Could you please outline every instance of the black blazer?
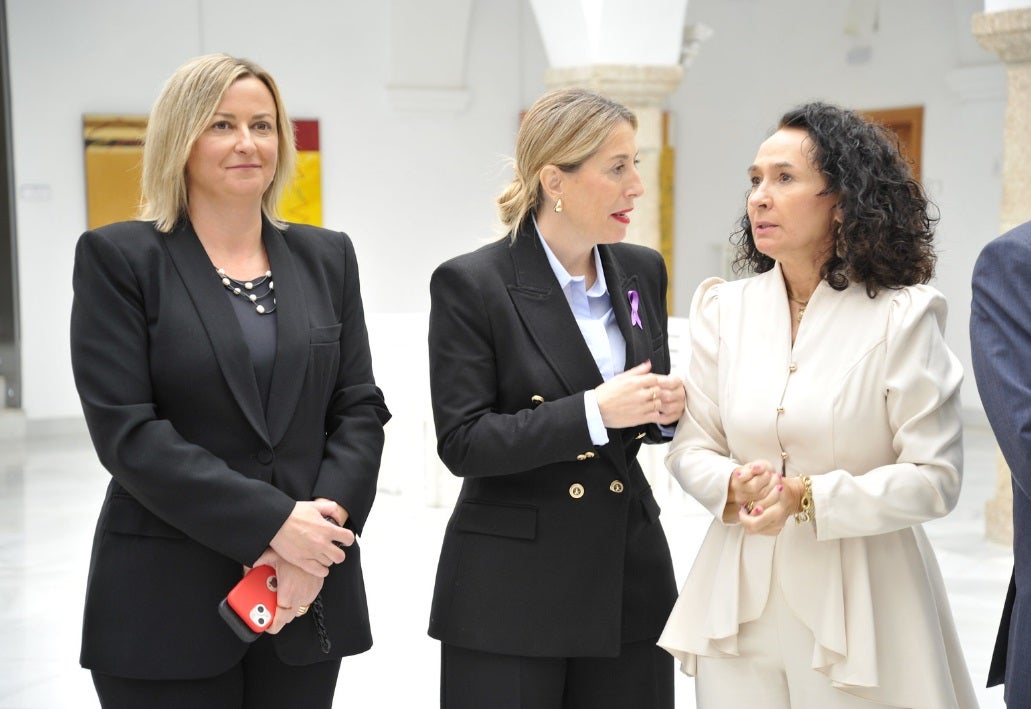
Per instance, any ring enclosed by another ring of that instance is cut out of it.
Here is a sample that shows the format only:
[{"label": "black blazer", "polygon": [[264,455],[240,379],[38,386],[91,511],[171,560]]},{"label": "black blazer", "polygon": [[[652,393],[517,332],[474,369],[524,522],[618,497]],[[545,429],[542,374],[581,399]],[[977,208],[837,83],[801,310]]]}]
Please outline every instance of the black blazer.
[{"label": "black blazer", "polygon": [[[223,672],[240,660],[246,649],[217,614],[218,603],[241,577],[241,568],[261,555],[297,501],[325,497],[338,502],[350,512],[349,527],[360,534],[373,502],[388,412],[374,381],[353,245],[346,235],[297,224],[282,232],[265,222],[262,235],[275,281],[278,335],[268,411],[264,414],[249,352],[233,307],[192,227],[187,223],[164,235],[145,222],[123,222],[85,233],[76,247],[71,335],[73,371],[88,427],[100,460],[112,476],[95,533],[85,604],[81,661],[84,667],[124,677],[156,679],[205,677]],[[275,639],[277,653],[288,664],[305,664],[366,650],[372,642],[357,544],[344,563],[332,568],[322,592],[332,652],[321,653],[311,614],[291,623]]]},{"label": "black blazer", "polygon": [[[663,441],[658,426],[609,431],[609,443],[598,448],[591,442],[584,410],[584,392],[603,382],[531,223],[512,244],[509,237],[440,265],[432,275],[429,332],[430,379],[439,455],[450,470],[464,480],[455,510],[446,529],[436,579],[429,628],[430,635],[449,644],[490,652],[527,656],[616,656],[622,643],[658,637],[676,596],[670,553],[658,517],[660,512],[636,458],[642,440]],[[670,372],[666,325],[666,271],[659,253],[640,246],[617,244],[598,247],[617,322],[626,340],[626,367],[651,359],[654,372]],[[628,294],[638,291],[641,327],[632,326]]]}]

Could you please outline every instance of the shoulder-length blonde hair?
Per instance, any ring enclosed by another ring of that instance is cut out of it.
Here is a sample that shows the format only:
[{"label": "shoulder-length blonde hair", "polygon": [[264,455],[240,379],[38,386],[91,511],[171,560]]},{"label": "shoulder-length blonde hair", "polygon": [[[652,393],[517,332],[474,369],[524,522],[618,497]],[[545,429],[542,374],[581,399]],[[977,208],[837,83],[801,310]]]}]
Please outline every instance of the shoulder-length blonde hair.
[{"label": "shoulder-length blonde hair", "polygon": [[512,181],[497,199],[501,222],[515,236],[523,222],[540,210],[544,200],[540,177],[541,169],[550,164],[566,172],[574,172],[597,151],[615,128],[628,123],[635,131],[639,125],[635,114],[623,105],[598,94],[579,88],[553,90],[539,98],[523,117],[517,136]]},{"label": "shoulder-length blonde hair", "polygon": [[296,158],[294,131],[274,79],[263,69],[253,62],[223,54],[209,54],[192,59],[175,71],[165,84],[152,109],[145,134],[139,219],[153,222],[158,230],[168,233],[188,215],[186,165],[194,144],[207,126],[230,86],[240,78],[255,77],[269,89],[275,104],[278,142],[278,161],[273,179],[262,198],[262,213],[277,227],[284,228],[285,224],[279,216],[277,206],[281,193],[293,175]]}]

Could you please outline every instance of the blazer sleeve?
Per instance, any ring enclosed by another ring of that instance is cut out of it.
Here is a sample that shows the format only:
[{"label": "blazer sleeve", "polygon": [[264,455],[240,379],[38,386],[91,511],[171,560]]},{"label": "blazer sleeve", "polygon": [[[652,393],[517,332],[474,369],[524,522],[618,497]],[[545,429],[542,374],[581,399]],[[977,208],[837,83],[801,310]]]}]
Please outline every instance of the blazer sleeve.
[{"label": "blazer sleeve", "polygon": [[702,282],[695,292],[690,311],[691,359],[685,382],[687,394],[687,406],[675,433],[665,460],[667,466],[682,488],[702,504],[717,520],[721,521],[728,494],[730,476],[739,463],[730,457],[729,446],[720,413],[720,384],[719,361],[720,339],[720,295],[722,279],[711,278]]},{"label": "blazer sleeve", "polygon": [[582,392],[545,402],[533,409],[525,408],[513,413],[499,411],[499,383],[508,373],[497,370],[498,349],[503,339],[511,344],[511,333],[497,333],[492,328],[491,297],[508,299],[508,293],[485,293],[497,280],[484,285],[486,279],[460,263],[451,261],[435,269],[430,282],[431,306],[428,337],[431,395],[440,458],[453,474],[463,477],[499,476],[523,472],[557,462],[573,460],[577,454],[594,448],[588,429]]},{"label": "blazer sleeve", "polygon": [[102,464],[125,489],[151,512],[197,541],[243,564],[253,563],[294,507],[293,499],[269,483],[246,476],[228,466],[225,461],[200,446],[187,442],[158,411],[151,383],[147,316],[141,284],[129,258],[113,240],[98,232],[86,232],[77,243],[73,277],[73,301],[70,338],[73,373],[89,430]]},{"label": "blazer sleeve", "polygon": [[379,469],[384,442],[384,426],[390,418],[381,392],[375,384],[368,335],[360,289],[360,282],[356,255],[350,239],[342,235],[344,272],[341,287],[344,293],[340,340],[341,358],[335,386],[326,416],[326,446],[313,493],[314,498],[323,497],[334,500],[346,509],[349,515],[348,526],[360,535],[369,514],[375,497]]},{"label": "blazer sleeve", "polygon": [[1031,467],[1027,463],[1031,458],[1031,307],[1031,279],[1027,278],[1031,270],[1031,227],[1024,227],[1023,238],[998,238],[985,246],[975,264],[972,281],[972,301],[970,321],[970,336],[973,368],[979,395],[1000,448],[1011,470],[1013,483],[1026,497],[1031,497]]},{"label": "blazer sleeve", "polygon": [[884,388],[887,422],[894,436],[893,447],[897,454],[896,462],[866,471],[833,470],[811,478],[818,540],[884,534],[946,515],[955,505],[960,492],[962,464],[962,421],[959,396],[962,375],[962,366],[943,340],[947,307],[943,295],[926,285],[903,288],[892,300],[887,329]]}]

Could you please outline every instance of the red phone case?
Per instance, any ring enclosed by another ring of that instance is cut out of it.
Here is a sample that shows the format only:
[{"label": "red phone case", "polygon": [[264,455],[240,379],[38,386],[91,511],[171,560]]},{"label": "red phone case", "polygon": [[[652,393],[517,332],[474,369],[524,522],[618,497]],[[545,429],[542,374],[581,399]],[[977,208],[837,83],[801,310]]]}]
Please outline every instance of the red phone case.
[{"label": "red phone case", "polygon": [[253,641],[272,624],[277,608],[277,580],[273,566],[261,565],[254,568],[243,577],[219,605],[220,614],[241,639],[248,642]]}]

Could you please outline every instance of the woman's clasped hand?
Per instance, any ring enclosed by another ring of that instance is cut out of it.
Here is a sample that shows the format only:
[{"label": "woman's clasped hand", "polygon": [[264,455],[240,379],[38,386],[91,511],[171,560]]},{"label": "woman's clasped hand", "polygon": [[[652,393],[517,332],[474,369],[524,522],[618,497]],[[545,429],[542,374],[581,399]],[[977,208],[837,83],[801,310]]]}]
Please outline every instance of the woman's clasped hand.
[{"label": "woman's clasped hand", "polygon": [[757,460],[735,468],[730,477],[727,502],[723,518],[726,523],[740,522],[748,534],[762,534],[774,536],[780,532],[788,519],[798,512],[801,496],[797,479],[784,479],[767,460]]}]

